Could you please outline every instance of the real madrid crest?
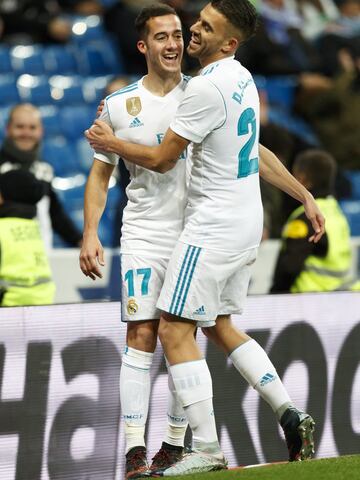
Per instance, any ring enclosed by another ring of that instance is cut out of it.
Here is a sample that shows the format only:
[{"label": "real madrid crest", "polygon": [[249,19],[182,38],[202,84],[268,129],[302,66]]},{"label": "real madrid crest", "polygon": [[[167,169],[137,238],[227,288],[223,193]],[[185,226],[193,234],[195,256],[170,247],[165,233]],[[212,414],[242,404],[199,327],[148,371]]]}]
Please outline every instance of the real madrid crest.
[{"label": "real madrid crest", "polygon": [[128,301],[127,307],[127,311],[129,315],[133,315],[137,313],[138,309],[138,306],[135,299],[134,298],[130,298]]},{"label": "real madrid crest", "polygon": [[140,97],[131,97],[126,100],[126,105],[127,111],[130,115],[135,116],[137,116],[140,112],[142,109],[141,101]]}]

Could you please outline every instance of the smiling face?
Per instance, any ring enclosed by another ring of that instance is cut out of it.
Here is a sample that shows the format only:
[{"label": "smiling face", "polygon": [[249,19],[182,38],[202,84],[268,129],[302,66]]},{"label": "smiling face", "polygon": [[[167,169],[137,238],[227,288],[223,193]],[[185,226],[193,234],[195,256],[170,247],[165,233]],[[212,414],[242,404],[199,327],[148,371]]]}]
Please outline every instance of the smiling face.
[{"label": "smiling face", "polygon": [[200,13],[199,18],[196,22],[190,29],[192,36],[189,44],[187,48],[187,53],[191,56],[199,59],[202,66],[206,65],[222,58],[233,55],[239,43],[239,39],[237,37],[232,26],[227,20],[224,15],[208,4],[204,8]]},{"label": "smiling face", "polygon": [[35,107],[28,105],[24,105],[18,107],[13,110],[7,129],[7,136],[11,138],[17,148],[23,151],[30,151],[37,147],[43,136],[43,129],[41,121],[40,112]]},{"label": "smiling face", "polygon": [[184,47],[180,19],[175,15],[170,14],[151,18],[147,21],[147,34],[145,39],[138,42],[138,50],[145,55],[149,72],[153,70],[162,76],[165,73],[178,73],[180,70]]}]

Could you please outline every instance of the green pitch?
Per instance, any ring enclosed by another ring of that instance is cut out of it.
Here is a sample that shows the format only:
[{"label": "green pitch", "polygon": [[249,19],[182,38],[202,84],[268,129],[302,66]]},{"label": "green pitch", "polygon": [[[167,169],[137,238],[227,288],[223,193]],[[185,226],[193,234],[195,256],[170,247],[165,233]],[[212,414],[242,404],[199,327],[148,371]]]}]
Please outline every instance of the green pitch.
[{"label": "green pitch", "polygon": [[247,469],[238,469],[234,470],[184,476],[180,477],[170,477],[176,480],[202,480],[206,479],[213,480],[230,480],[234,479],[243,480],[287,480],[291,479],[302,480],[360,480],[360,454],[327,459],[312,460],[304,462],[298,462],[275,465],[264,466]]}]

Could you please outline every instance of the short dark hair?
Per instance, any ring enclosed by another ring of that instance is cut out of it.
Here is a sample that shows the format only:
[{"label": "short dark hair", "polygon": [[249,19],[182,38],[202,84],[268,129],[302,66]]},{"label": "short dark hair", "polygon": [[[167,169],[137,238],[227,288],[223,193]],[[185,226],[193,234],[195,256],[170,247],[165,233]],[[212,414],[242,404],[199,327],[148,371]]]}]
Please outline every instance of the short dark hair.
[{"label": "short dark hair", "polygon": [[315,196],[320,197],[327,196],[334,193],[334,187],[337,168],[336,162],[333,156],[324,150],[318,149],[309,149],[301,153],[294,159],[293,170],[296,170],[305,174],[308,181],[311,182],[311,186],[310,190],[315,193]]},{"label": "short dark hair", "polygon": [[247,0],[212,0],[210,5],[219,12],[238,30],[243,34],[243,41],[248,40],[256,31],[258,20],[258,15],[255,6]]},{"label": "short dark hair", "polygon": [[162,3],[154,3],[154,4],[144,7],[140,12],[136,18],[135,23],[135,27],[138,33],[140,39],[145,39],[148,33],[148,23],[147,25],[148,20],[152,18],[157,17],[168,15],[174,15],[178,17],[178,15],[174,8],[166,4]]}]

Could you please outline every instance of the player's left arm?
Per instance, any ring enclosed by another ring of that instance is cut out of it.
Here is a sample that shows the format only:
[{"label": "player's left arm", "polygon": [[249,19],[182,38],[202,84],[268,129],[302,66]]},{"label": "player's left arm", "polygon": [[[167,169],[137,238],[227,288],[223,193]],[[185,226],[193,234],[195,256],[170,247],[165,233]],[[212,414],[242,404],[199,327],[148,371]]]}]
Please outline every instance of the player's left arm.
[{"label": "player's left arm", "polygon": [[315,233],[309,237],[309,241],[317,243],[325,233],[325,219],[323,215],[310,192],[289,172],[275,154],[262,145],[259,145],[260,162],[259,165],[259,173],[264,180],[283,191],[302,203],[304,207],[306,216],[310,221]]},{"label": "player's left arm", "polygon": [[85,135],[94,150],[98,151],[115,153],[130,162],[140,166],[160,173],[164,173],[174,167],[180,156],[187,147],[190,141],[173,132],[169,127],[162,142],[156,146],[148,146],[126,142],[116,137],[111,128],[106,123],[96,119],[93,125],[89,130],[86,130]]}]

